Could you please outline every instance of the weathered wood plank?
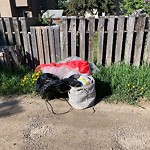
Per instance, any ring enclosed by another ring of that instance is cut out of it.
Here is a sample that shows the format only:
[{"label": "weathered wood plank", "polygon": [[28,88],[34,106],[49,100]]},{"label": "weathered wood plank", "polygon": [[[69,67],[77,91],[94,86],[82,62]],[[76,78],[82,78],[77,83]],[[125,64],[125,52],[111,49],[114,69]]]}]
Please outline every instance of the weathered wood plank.
[{"label": "weathered wood plank", "polygon": [[31,68],[33,67],[33,55],[32,57],[33,53],[31,47],[31,36],[30,32],[28,32],[27,36],[28,40],[27,38],[28,42],[28,51],[29,49],[28,53],[27,58],[29,62],[28,63]]},{"label": "weathered wood plank", "polygon": [[0,38],[1,44],[0,45],[7,45],[7,43],[5,33],[4,27],[3,20],[4,19],[0,18],[0,34],[1,34]]},{"label": "weathered wood plank", "polygon": [[125,50],[124,61],[129,64],[130,64],[131,59],[132,45],[133,40],[134,28],[135,20],[135,16],[129,16],[127,22],[127,32],[126,41]]},{"label": "weathered wood plank", "polygon": [[146,48],[144,50],[144,61],[149,64],[150,64],[150,17],[149,19],[149,27],[148,31],[147,40]]},{"label": "weathered wood plank", "polygon": [[104,28],[105,18],[101,16],[100,16],[98,24],[98,44],[97,59],[97,64],[98,64],[102,65],[103,53],[104,38]]},{"label": "weathered wood plank", "polygon": [[112,52],[113,44],[114,32],[114,28],[115,16],[109,16],[108,21],[108,34],[107,41],[106,56],[106,63],[109,67],[112,63]]},{"label": "weathered wood plank", "polygon": [[134,59],[133,64],[137,66],[140,66],[141,58],[142,50],[143,42],[144,30],[145,26],[146,16],[141,18],[142,20],[142,24],[143,24],[139,30],[137,32],[136,37],[135,48],[134,55]]},{"label": "weathered wood plank", "polygon": [[17,56],[17,58],[20,64],[22,63],[23,59],[22,47],[18,45],[15,45],[15,49]]},{"label": "weathered wood plank", "polygon": [[13,61],[15,64],[16,65],[20,65],[19,61],[13,47],[10,46],[9,49],[9,51],[13,59]]},{"label": "weathered wood plank", "polygon": [[10,61],[10,57],[9,48],[5,48],[3,49],[4,55],[4,60],[7,66],[10,70],[12,70],[12,66]]},{"label": "weathered wood plank", "polygon": [[115,63],[122,61],[121,60],[122,48],[123,40],[124,28],[125,16],[119,16],[118,19],[117,35],[116,47],[115,52]]},{"label": "weathered wood plank", "polygon": [[41,27],[36,27],[37,43],[38,50],[39,56],[39,58],[40,64],[44,64],[45,62],[44,57],[43,44],[42,36]]},{"label": "weathered wood plank", "polygon": [[62,50],[63,55],[61,55],[63,60],[64,58],[68,57],[68,22],[67,24],[68,20],[67,22],[67,17],[63,16],[65,17],[62,17],[63,29],[63,39],[64,43],[63,52]]},{"label": "weathered wood plank", "polygon": [[76,16],[71,16],[71,56],[76,56]]},{"label": "weathered wood plank", "polygon": [[36,32],[35,27],[30,27],[31,37],[31,42],[33,54],[33,58],[34,66],[35,68],[39,63],[39,57],[37,45]]},{"label": "weathered wood plank", "polygon": [[55,47],[56,61],[57,62],[59,62],[61,60],[61,56],[60,45],[60,35],[59,34],[60,30],[59,25],[56,25],[52,28],[54,29],[54,33]]},{"label": "weathered wood plank", "polygon": [[10,18],[4,18],[5,23],[8,37],[9,45],[14,45],[13,37],[12,32],[10,20]]},{"label": "weathered wood plank", "polygon": [[43,38],[43,42],[45,57],[45,63],[50,63],[50,51],[49,46],[48,33],[48,27],[42,27]]},{"label": "weathered wood plank", "polygon": [[80,19],[80,20],[79,24],[80,22],[79,27],[80,41],[80,46],[79,53],[80,51],[80,56],[84,61],[85,57],[85,19],[82,15],[79,19]]},{"label": "weathered wood plank", "polygon": [[61,58],[64,59],[67,57],[68,57],[68,27],[67,18],[68,17],[64,16],[62,18],[62,23],[60,27],[60,38],[61,52]]},{"label": "weathered wood plank", "polygon": [[12,19],[14,31],[15,33],[16,45],[21,45],[20,31],[19,28],[19,22],[17,18],[18,17],[13,17]]},{"label": "weathered wood plank", "polygon": [[55,46],[54,35],[53,28],[51,25],[51,28],[50,26],[48,30],[49,36],[50,50],[51,57],[51,61],[54,62],[56,62],[56,55],[55,50]]},{"label": "weathered wood plank", "polygon": [[94,39],[95,25],[95,19],[92,15],[92,17],[89,17],[89,44],[88,55],[88,59],[89,61],[93,61],[94,59]]},{"label": "weathered wood plank", "polygon": [[30,50],[29,49],[29,43],[27,33],[27,27],[26,18],[24,17],[20,17],[21,25],[22,33],[23,39],[23,43],[25,51],[25,56],[27,52],[28,54]]}]

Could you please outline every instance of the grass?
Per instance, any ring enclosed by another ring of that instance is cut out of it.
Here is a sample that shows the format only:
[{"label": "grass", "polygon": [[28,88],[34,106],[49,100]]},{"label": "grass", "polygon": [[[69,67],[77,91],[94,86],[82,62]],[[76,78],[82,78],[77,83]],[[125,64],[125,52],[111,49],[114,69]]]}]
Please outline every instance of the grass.
[{"label": "grass", "polygon": [[[100,88],[104,90],[102,92],[107,93],[111,93],[111,95],[108,100],[108,101],[113,102],[118,102],[120,101],[131,104],[134,104],[138,102],[139,98],[143,98],[150,99],[150,69],[148,65],[144,65],[139,68],[134,66],[130,66],[122,63],[122,64],[113,65],[109,67],[105,67],[101,66],[100,68],[100,72],[96,73],[94,76],[96,79],[104,83],[107,83],[107,87],[102,87]],[[98,91],[101,92],[101,91],[97,89]],[[104,84],[100,85],[103,86],[103,85]]]},{"label": "grass", "polygon": [[33,72],[28,69],[28,68],[24,66],[25,67],[19,67],[15,69],[17,70],[13,71],[10,70],[0,62],[0,95],[18,94],[30,93],[32,91],[28,91],[21,87],[21,80],[24,76],[25,74],[30,73],[30,74]]},{"label": "grass", "polygon": [[[140,98],[145,98],[150,101],[150,67],[147,65],[143,65],[139,68],[134,66],[130,66],[123,63],[119,63],[121,64],[116,64],[109,67],[99,66],[100,69],[101,70],[93,75],[96,81],[96,86],[97,98],[100,100],[104,98],[104,100],[117,103],[118,102],[122,102],[132,104],[138,103],[138,102]],[[35,92],[35,85],[36,81],[40,74],[34,73],[26,67],[23,67],[19,68],[15,71],[10,71],[5,67],[1,64],[0,65],[0,95],[18,94],[22,94],[31,93]]]}]

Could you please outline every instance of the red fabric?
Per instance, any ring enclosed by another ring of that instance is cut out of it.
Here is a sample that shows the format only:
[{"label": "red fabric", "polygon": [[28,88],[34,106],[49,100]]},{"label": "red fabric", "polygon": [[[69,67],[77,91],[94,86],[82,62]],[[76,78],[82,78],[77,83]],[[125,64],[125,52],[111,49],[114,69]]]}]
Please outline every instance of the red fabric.
[{"label": "red fabric", "polygon": [[88,62],[83,60],[72,60],[74,61],[70,61],[63,63],[54,63],[46,64],[42,64],[36,67],[35,72],[39,71],[39,69],[40,71],[42,67],[48,67],[46,66],[53,67],[56,66],[54,67],[59,67],[63,65],[65,65],[73,69],[76,69],[77,68],[80,73],[84,74],[88,74],[89,76],[90,72],[90,67]]}]

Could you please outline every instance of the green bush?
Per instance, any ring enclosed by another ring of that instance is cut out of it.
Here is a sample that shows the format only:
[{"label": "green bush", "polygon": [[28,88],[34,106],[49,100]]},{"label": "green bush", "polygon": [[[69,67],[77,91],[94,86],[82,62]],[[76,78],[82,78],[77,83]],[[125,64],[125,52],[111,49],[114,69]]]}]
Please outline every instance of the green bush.
[{"label": "green bush", "polygon": [[[106,14],[107,15],[114,15],[116,12],[115,6],[113,1],[109,0],[102,1],[100,0],[72,0],[69,2],[65,2],[61,4],[64,6],[63,8],[65,8],[64,13],[65,11],[65,15],[82,16],[86,15],[85,14],[85,12],[91,12],[89,13],[94,14],[93,9],[96,9],[98,11],[98,15],[101,15],[104,11]],[[62,5],[61,7],[62,9]]]},{"label": "green bush", "polygon": [[143,9],[145,13],[150,14],[150,1],[148,0],[123,0],[123,2],[121,6],[122,11],[123,11],[128,15],[132,14],[133,12],[139,9]]}]

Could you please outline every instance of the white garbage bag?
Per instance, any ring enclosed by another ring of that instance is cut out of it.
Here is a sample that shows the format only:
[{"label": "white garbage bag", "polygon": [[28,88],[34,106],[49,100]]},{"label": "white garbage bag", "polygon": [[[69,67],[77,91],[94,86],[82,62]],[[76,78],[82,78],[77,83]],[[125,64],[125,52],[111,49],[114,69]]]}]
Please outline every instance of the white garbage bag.
[{"label": "white garbage bag", "polygon": [[69,99],[68,103],[69,102],[71,106],[77,109],[84,109],[94,105],[95,97],[96,97],[95,86],[95,81],[93,77],[91,76],[89,76],[89,78],[91,81],[92,82],[88,85],[84,85],[80,87],[71,87],[70,91],[68,93]]}]

